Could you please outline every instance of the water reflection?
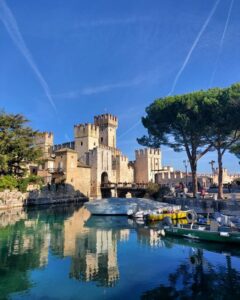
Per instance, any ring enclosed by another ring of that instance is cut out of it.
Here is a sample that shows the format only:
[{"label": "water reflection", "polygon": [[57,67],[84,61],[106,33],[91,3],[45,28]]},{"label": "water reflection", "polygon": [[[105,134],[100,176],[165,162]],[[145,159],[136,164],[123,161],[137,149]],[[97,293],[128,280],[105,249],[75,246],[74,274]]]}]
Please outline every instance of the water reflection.
[{"label": "water reflection", "polygon": [[64,222],[64,256],[71,256],[72,258],[71,264],[70,277],[84,281],[97,281],[100,285],[107,286],[114,286],[119,277],[119,273],[117,261],[117,239],[121,240],[123,236],[126,237],[126,232],[125,230],[117,232],[110,229],[107,230],[94,228],[89,228],[84,225],[90,216],[87,210],[82,208],[78,211],[74,212],[73,216]]},{"label": "water reflection", "polygon": [[13,209],[15,210],[5,212],[1,211],[0,226],[0,294],[2,299],[7,298],[8,294],[14,292],[25,290],[31,288],[31,284],[27,271],[42,267],[48,263],[48,249],[50,233],[48,224],[37,219],[33,220],[27,220],[27,214],[21,209]]},{"label": "water reflection", "polygon": [[168,284],[160,284],[157,288],[144,292],[141,298],[144,299],[198,299],[239,299],[240,295],[239,287],[240,279],[240,274],[236,269],[232,267],[230,254],[225,256],[226,261],[225,266],[216,266],[208,261],[202,249],[196,248],[198,249],[192,249],[192,252],[185,261],[180,263],[176,270],[168,275]]},{"label": "water reflection", "polygon": [[[151,299],[164,298],[169,299],[182,298],[186,299],[204,297],[210,299],[216,296],[222,299],[222,295],[235,297],[240,295],[237,286],[240,282],[240,274],[236,267],[231,261],[232,256],[239,261],[240,251],[221,245],[200,243],[182,239],[160,238],[157,234],[155,228],[151,228],[124,217],[91,217],[86,209],[80,206],[63,206],[33,210],[14,209],[10,211],[0,212],[0,299],[6,299],[11,295],[19,295],[20,292],[33,290],[38,284],[31,276],[33,270],[42,270],[47,273],[52,257],[56,257],[60,271],[64,258],[68,261],[66,277],[61,278],[63,284],[68,281],[79,283],[79,288],[83,288],[82,284],[92,282],[97,289],[104,287],[112,287],[111,291],[119,288],[119,292],[129,289],[130,281],[136,287],[140,281],[140,272],[136,272],[133,279],[129,274],[133,271],[128,266],[128,260],[135,259],[144,271],[151,264],[152,272],[157,274],[154,280],[144,276],[144,285],[140,284],[136,290],[137,298]],[[213,258],[214,253],[222,263],[216,263]],[[135,252],[131,254],[132,247]],[[174,260],[176,264],[170,264]]]}]

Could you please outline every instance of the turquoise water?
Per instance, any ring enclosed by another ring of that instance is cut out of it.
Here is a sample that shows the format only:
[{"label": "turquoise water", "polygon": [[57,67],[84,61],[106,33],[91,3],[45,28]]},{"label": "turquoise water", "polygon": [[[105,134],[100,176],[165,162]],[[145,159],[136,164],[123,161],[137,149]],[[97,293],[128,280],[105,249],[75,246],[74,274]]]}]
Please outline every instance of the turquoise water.
[{"label": "turquoise water", "polygon": [[133,222],[124,217],[90,217],[87,211],[81,206],[70,206],[24,211],[17,209],[6,212],[0,212],[0,299],[204,299],[240,299],[240,248],[231,249],[220,245],[196,243],[181,239],[159,239],[154,229]]}]

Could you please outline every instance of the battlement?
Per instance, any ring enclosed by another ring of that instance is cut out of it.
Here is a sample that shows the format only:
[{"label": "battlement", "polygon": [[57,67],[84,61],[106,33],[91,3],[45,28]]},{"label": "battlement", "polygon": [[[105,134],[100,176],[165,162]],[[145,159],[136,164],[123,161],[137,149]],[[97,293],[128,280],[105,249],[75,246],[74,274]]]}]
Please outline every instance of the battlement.
[{"label": "battlement", "polygon": [[99,146],[92,148],[94,149],[89,150],[89,152],[95,152],[95,151],[103,149],[104,150],[109,150],[111,151],[113,156],[118,157],[116,156],[121,156],[122,154],[122,153],[119,149],[108,146],[102,144],[98,145]]},{"label": "battlement", "polygon": [[100,144],[98,148],[103,149],[109,150],[113,152],[114,155],[120,155],[121,153],[121,151],[119,149],[112,147],[106,145]]},{"label": "battlement", "polygon": [[36,139],[36,143],[37,145],[41,145],[45,144],[46,145],[50,145],[52,146],[53,144],[54,136],[52,132],[39,132],[37,135]]},{"label": "battlement", "polygon": [[116,158],[117,162],[127,162],[128,164],[128,157],[126,155],[120,154],[121,155],[117,155]]},{"label": "battlement", "polygon": [[98,138],[99,136],[99,127],[94,124],[87,123],[85,124],[80,124],[74,125],[74,134],[75,138],[89,137],[93,137]]},{"label": "battlement", "polygon": [[161,155],[161,151],[160,149],[147,148],[143,149],[135,150],[135,154],[136,158],[142,157],[145,156],[145,157],[148,156],[159,156]]},{"label": "battlement", "polygon": [[117,117],[110,114],[103,114],[101,115],[95,116],[94,119],[94,124],[101,127],[102,126],[111,126],[118,127],[118,119]]},{"label": "battlement", "polygon": [[57,144],[52,147],[53,152],[54,152],[61,149],[66,148],[74,150],[75,148],[75,142],[73,141],[64,143],[60,144]]}]

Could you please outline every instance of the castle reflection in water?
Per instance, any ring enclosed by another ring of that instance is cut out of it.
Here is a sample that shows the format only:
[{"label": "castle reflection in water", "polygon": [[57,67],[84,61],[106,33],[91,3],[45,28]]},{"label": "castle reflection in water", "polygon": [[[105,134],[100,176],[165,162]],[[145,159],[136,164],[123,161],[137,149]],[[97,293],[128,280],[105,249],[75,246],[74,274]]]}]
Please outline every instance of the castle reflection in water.
[{"label": "castle reflection in water", "polygon": [[[90,217],[89,212],[83,207],[73,207],[55,207],[54,209],[30,210],[26,211],[16,208],[12,210],[4,211],[0,211],[0,269],[11,269],[12,272],[17,274],[19,270],[27,272],[32,269],[44,267],[48,264],[48,260],[49,254],[61,257],[71,257],[71,262],[69,272],[69,277],[82,281],[94,281],[103,286],[114,286],[120,277],[119,271],[117,253],[118,243],[124,242],[128,240],[131,229],[137,230],[137,238],[139,243],[154,247],[160,245],[160,241],[155,232],[143,227],[137,227],[126,218],[120,218],[121,222],[116,229],[113,224],[103,217],[99,221],[107,220],[103,225],[95,224],[94,217]],[[24,286],[30,284],[27,281]]]}]

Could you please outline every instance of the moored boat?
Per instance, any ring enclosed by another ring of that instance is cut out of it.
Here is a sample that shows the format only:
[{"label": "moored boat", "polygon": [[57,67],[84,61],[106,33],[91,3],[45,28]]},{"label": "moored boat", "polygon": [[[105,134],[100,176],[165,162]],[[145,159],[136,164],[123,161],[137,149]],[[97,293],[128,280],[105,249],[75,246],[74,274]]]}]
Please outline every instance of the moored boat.
[{"label": "moored boat", "polygon": [[83,205],[89,210],[92,215],[126,215],[130,216],[139,211],[156,211],[160,209],[163,209],[171,211],[180,210],[180,205],[174,205],[142,198],[107,198],[105,199],[101,199],[88,202]]},{"label": "moored boat", "polygon": [[194,211],[190,210],[185,211],[181,210],[176,210],[178,211],[168,211],[170,212],[163,211],[160,213],[153,213],[148,215],[147,218],[150,221],[163,221],[165,217],[166,218],[170,218],[171,220],[186,219],[189,221],[195,221],[193,220],[197,217]]},{"label": "moored boat", "polygon": [[240,232],[238,231],[232,231],[231,228],[227,227],[219,227],[218,229],[212,230],[211,230],[210,226],[185,225],[180,225],[182,226],[172,226],[166,227],[162,230],[159,233],[163,235],[170,236],[175,236],[192,239],[196,240],[200,240],[212,242],[227,243],[232,243],[239,244],[240,246]]}]

